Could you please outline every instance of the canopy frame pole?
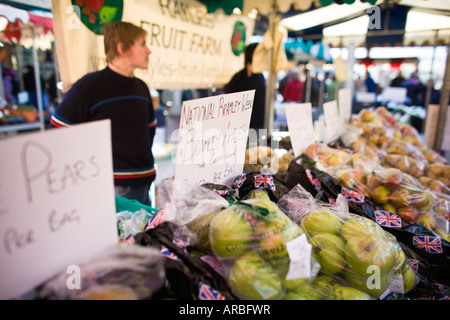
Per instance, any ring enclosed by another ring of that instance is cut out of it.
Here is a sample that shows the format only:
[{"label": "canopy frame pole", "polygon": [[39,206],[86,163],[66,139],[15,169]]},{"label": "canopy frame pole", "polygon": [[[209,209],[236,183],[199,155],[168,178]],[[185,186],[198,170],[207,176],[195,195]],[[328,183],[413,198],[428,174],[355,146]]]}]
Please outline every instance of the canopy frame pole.
[{"label": "canopy frame pole", "polygon": [[44,123],[44,116],[42,100],[42,88],[40,78],[41,78],[40,73],[40,67],[38,57],[36,42],[36,38],[35,29],[33,25],[32,30],[32,34],[33,44],[32,49],[34,69],[35,82],[36,86],[36,93],[38,108],[40,127],[40,131],[44,131],[45,127]]},{"label": "canopy frame pole", "polygon": [[[432,92],[433,84],[434,84],[433,77],[433,72],[435,61],[436,50],[438,38],[438,30],[436,30],[435,33],[433,48],[433,51],[431,65],[429,73],[429,78],[427,82],[427,87],[424,104],[425,111],[428,112],[428,108],[430,104]],[[424,132],[425,128],[425,121],[423,121],[422,124],[421,131]]]},{"label": "canopy frame pole", "polygon": [[[274,109],[274,89],[276,77],[274,71],[274,67],[273,61],[275,50],[273,46],[271,47],[268,55],[269,59],[268,66],[269,64],[268,77],[266,86],[265,109],[265,127],[267,130],[267,137],[268,139],[271,135],[273,127]],[[272,0],[272,11],[269,16],[269,26],[270,34],[272,39],[272,43],[275,43],[275,33],[278,27],[278,23],[277,19],[278,13],[278,8],[276,0]]]},{"label": "canopy frame pole", "polygon": [[444,132],[447,118],[447,110],[449,105],[450,89],[450,44],[447,47],[447,57],[446,66],[443,84],[441,89],[440,104],[438,119],[437,123],[435,139],[434,148],[437,152],[441,152],[442,145]]}]

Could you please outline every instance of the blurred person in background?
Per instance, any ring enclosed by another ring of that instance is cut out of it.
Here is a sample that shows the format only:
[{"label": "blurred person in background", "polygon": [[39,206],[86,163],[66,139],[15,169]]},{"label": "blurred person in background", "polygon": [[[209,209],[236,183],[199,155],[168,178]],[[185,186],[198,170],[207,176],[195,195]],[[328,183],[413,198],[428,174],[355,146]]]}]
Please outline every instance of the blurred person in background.
[{"label": "blurred person in background", "polygon": [[300,80],[297,67],[293,69],[289,70],[289,79],[286,84],[283,91],[284,102],[301,102],[303,99],[304,82]]}]

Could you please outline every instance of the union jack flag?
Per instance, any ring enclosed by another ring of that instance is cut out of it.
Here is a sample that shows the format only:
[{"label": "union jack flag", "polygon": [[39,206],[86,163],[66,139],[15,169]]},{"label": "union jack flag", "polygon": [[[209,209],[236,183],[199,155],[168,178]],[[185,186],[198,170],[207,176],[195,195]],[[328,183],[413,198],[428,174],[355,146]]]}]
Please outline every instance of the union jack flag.
[{"label": "union jack flag", "polygon": [[271,190],[275,191],[276,189],[272,175],[266,173],[264,174],[256,174],[254,175],[255,181],[255,187],[258,188],[267,188]]},{"label": "union jack flag", "polygon": [[174,235],[173,242],[176,246],[180,248],[184,251],[187,252],[186,247],[186,243],[182,240],[176,236],[175,237]]},{"label": "union jack flag", "polygon": [[449,287],[441,284],[433,284],[433,287],[437,289],[439,291],[445,293],[450,293],[449,289],[450,289]]},{"label": "union jack flag", "polygon": [[215,194],[216,193],[219,195],[229,195],[229,192],[226,190],[215,190]]},{"label": "union jack flag", "polygon": [[243,174],[239,175],[236,179],[236,183],[238,188],[240,188],[244,182],[247,178],[244,172]]},{"label": "union jack flag", "polygon": [[362,203],[364,202],[365,196],[359,193],[344,187],[342,187],[341,190],[341,192],[345,199],[346,199],[349,201],[357,202],[358,203]]},{"label": "union jack flag", "polygon": [[402,227],[402,221],[400,217],[390,212],[383,210],[376,210],[375,213],[376,222],[381,226],[387,227],[400,228]]},{"label": "union jack flag", "polygon": [[414,236],[413,239],[413,245],[417,248],[422,249],[428,252],[429,253],[443,253],[443,251],[441,243],[441,239],[440,237],[420,236]]},{"label": "union jack flag", "polygon": [[446,295],[439,295],[435,296],[425,297],[419,298],[414,299],[416,300],[450,300],[450,296]]},{"label": "union jack flag", "polygon": [[338,146],[337,149],[340,150],[347,152],[346,153],[352,154],[355,152],[351,150],[350,149]]},{"label": "union jack flag", "polygon": [[319,179],[314,177],[309,169],[306,169],[305,171],[307,176],[314,188],[318,191],[319,191],[323,188],[321,188],[321,183]]},{"label": "union jack flag", "polygon": [[170,250],[166,247],[162,245],[161,244],[161,249],[160,254],[173,260],[177,260],[179,259],[176,254],[175,254]]},{"label": "union jack flag", "polygon": [[409,262],[409,264],[413,270],[417,272],[419,267],[418,262],[418,261],[414,259],[411,259],[407,262]]},{"label": "union jack flag", "polygon": [[147,223],[147,224],[144,231],[155,228],[161,224],[163,222],[162,219],[165,212],[164,208],[162,209],[161,209],[153,215]]},{"label": "union jack flag", "polygon": [[227,300],[225,296],[216,290],[205,284],[202,284],[199,291],[199,295],[198,296],[199,300]]},{"label": "union jack flag", "polygon": [[131,245],[133,245],[135,242],[134,236],[132,235],[131,234],[128,238],[122,241],[122,244]]}]

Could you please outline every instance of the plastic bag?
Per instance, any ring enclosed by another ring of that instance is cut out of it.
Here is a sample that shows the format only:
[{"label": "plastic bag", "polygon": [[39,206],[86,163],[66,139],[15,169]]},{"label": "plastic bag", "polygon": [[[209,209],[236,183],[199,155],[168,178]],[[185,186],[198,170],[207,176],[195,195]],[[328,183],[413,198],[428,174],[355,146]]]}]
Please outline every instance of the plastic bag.
[{"label": "plastic bag", "polygon": [[[407,223],[395,214],[389,212],[384,210],[369,197],[361,198],[356,194],[349,192],[354,190],[345,190],[342,186],[338,185],[334,179],[326,173],[317,170],[313,168],[311,171],[313,178],[319,180],[323,191],[328,195],[336,199],[341,192],[345,193],[348,200],[348,205],[351,212],[371,219],[379,224],[383,229],[392,234],[402,243],[424,261],[421,273],[430,280],[428,281],[449,285],[450,273],[449,275],[450,265],[450,244],[435,231],[431,226],[441,226],[443,233],[448,227],[448,222],[443,221],[444,216],[432,210],[421,215],[423,225]],[[429,193],[433,198],[433,192]],[[411,176],[411,181],[415,181]],[[438,201],[434,207],[438,206]]]},{"label": "plastic bag", "polygon": [[[79,265],[81,279],[71,281],[76,274],[71,275],[67,273],[63,273],[45,283],[39,290],[39,297],[42,299],[55,300],[65,300],[69,299],[84,300],[124,300],[151,299],[153,294],[161,288],[163,284],[165,276],[163,264],[163,260],[158,251],[138,246],[117,245],[109,248],[91,259]],[[68,285],[69,282],[75,286],[71,289]]]},{"label": "plastic bag", "polygon": [[224,266],[228,282],[233,291],[240,299],[251,300],[262,300],[281,299],[288,290],[294,290],[306,282],[312,280],[317,272],[318,264],[311,256],[310,247],[301,228],[286,216],[272,200],[262,199],[250,199],[237,202],[214,217],[211,223],[209,237],[214,254]]},{"label": "plastic bag", "polygon": [[165,196],[164,200],[165,206],[149,221],[144,231],[155,227],[164,222],[171,222],[177,226],[184,241],[197,248],[206,252],[210,251],[209,238],[209,226],[213,217],[224,208],[230,206],[228,201],[209,187],[204,187],[191,184],[186,181],[182,182],[171,180],[166,180],[160,185],[161,193]]},{"label": "plastic bag", "polygon": [[123,211],[116,213],[116,217],[118,226],[119,239],[122,241],[130,236],[143,231],[148,221],[155,213],[148,213],[145,209],[141,209],[134,212],[127,211]]},{"label": "plastic bag", "polygon": [[238,298],[231,291],[226,280],[221,273],[217,270],[217,260],[215,267],[211,261],[213,257],[205,255],[199,257],[192,252],[192,248],[182,240],[179,226],[171,222],[163,222],[157,226],[140,233],[134,237],[134,243],[144,246],[156,249],[164,260],[164,267],[166,278],[164,284],[160,290],[154,294],[154,299],[171,299],[194,300],[234,300]]},{"label": "plastic bag", "polygon": [[381,160],[381,164],[386,168],[395,168],[416,178],[422,177],[424,175],[425,169],[427,165],[427,161],[422,159],[423,160],[416,159],[412,157],[405,155],[392,154],[388,154]]},{"label": "plastic bag", "polygon": [[[371,220],[348,212],[348,204],[342,195],[337,198],[335,206],[316,202],[300,189],[292,191],[282,199],[280,203],[299,203],[293,199],[300,199],[303,204],[298,211],[298,207],[283,207],[292,219],[299,222],[313,248],[313,255],[320,265],[320,275],[326,275],[329,282],[333,280],[341,291],[338,295],[335,291],[320,294],[323,299],[358,299],[367,299],[368,295],[373,298],[379,298],[388,290],[400,290],[391,287],[391,282],[394,277],[405,279],[405,283],[402,294],[413,289],[416,283],[416,279],[407,265],[404,265],[406,259],[405,255],[394,236],[384,231],[378,224]],[[353,288],[353,289],[342,289],[341,286]]]}]

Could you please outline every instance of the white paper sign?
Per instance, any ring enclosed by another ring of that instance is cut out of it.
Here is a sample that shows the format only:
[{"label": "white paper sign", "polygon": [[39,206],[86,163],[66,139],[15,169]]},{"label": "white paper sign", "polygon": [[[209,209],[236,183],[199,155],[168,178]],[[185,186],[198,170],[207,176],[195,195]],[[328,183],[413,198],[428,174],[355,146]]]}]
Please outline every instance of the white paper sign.
[{"label": "white paper sign", "polygon": [[301,156],[307,147],[311,144],[315,142],[315,131],[313,126],[312,113],[312,107],[311,103],[303,103],[301,104],[285,104],[285,109],[287,122],[289,130],[291,134],[291,141],[295,157]]},{"label": "white paper sign", "polygon": [[407,95],[407,90],[406,88],[394,87],[388,87],[386,88],[385,88],[382,95],[383,99],[383,101],[389,101],[394,102],[403,103],[406,101]]},{"label": "white paper sign", "polygon": [[325,142],[327,143],[333,140],[338,138],[341,134],[343,132],[344,128],[343,122],[339,114],[336,100],[332,100],[334,101],[327,102],[323,104],[325,124]]},{"label": "white paper sign", "polygon": [[352,111],[352,98],[351,89],[349,88],[342,88],[344,89],[339,89],[338,97],[339,105],[339,112],[340,116],[344,123],[348,123],[350,119]]},{"label": "white paper sign", "polygon": [[87,124],[18,136],[0,141],[0,239],[0,299],[11,299],[16,298],[61,272],[66,272],[69,266],[79,263],[108,246],[118,243],[112,168],[110,121],[106,120]]},{"label": "white paper sign", "polygon": [[298,237],[286,243],[286,247],[290,260],[289,270],[285,280],[289,280],[301,278],[309,278],[311,273],[311,254],[312,246],[308,242],[305,234],[303,234]]},{"label": "white paper sign", "polygon": [[177,148],[175,181],[182,181],[186,180],[190,183],[198,185],[206,183],[231,184],[235,178],[243,172],[247,142],[249,134],[249,126],[252,110],[255,90],[241,92],[196,99],[183,102],[181,114]]}]

